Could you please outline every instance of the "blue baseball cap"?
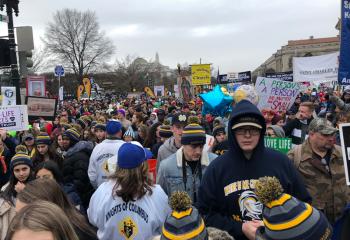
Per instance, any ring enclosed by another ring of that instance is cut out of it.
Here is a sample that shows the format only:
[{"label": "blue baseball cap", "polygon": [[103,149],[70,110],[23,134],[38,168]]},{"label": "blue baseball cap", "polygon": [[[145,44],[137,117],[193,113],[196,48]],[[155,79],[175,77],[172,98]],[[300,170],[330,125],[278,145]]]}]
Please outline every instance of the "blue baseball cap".
[{"label": "blue baseball cap", "polygon": [[139,142],[133,141],[128,143],[124,143],[119,149],[117,154],[118,158],[117,163],[120,168],[127,169],[132,169],[137,167],[141,165],[143,162],[152,157],[153,154],[147,149],[143,148],[143,147]]},{"label": "blue baseball cap", "polygon": [[110,120],[109,120],[106,126],[106,131],[108,135],[113,135],[120,131],[122,127],[122,125],[119,121],[112,119]]}]

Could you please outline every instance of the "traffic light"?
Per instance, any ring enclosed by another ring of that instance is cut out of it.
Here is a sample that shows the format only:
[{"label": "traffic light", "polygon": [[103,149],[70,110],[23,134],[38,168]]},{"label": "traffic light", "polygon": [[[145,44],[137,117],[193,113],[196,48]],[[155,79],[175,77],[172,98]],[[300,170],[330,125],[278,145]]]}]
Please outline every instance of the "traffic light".
[{"label": "traffic light", "polygon": [[0,39],[0,65],[1,67],[10,66],[11,64],[10,53],[9,40],[4,39]]},{"label": "traffic light", "polygon": [[20,76],[22,77],[26,77],[28,74],[28,68],[29,68],[33,67],[32,52],[32,51],[20,51],[18,52],[19,56],[19,60]]}]

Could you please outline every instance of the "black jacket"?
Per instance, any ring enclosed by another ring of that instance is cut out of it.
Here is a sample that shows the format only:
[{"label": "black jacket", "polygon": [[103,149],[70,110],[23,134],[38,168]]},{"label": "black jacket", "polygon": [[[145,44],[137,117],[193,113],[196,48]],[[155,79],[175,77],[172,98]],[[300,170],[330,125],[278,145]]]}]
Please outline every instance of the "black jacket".
[{"label": "black jacket", "polygon": [[292,143],[298,145],[303,143],[307,134],[308,134],[308,127],[313,118],[309,119],[308,119],[306,123],[302,123],[299,119],[294,119],[290,121],[284,126],[283,125],[283,129],[285,132],[285,136],[288,137],[292,138]]},{"label": "black jacket", "polygon": [[82,202],[84,208],[87,209],[89,204],[90,199],[93,193],[93,188],[91,184],[89,179],[88,174],[89,159],[93,149],[93,143],[91,142],[81,141],[77,143],[66,152],[64,156],[65,158],[63,162],[63,168],[62,173],[63,171],[64,184],[70,183],[74,184],[76,190]]},{"label": "black jacket", "polygon": [[[255,181],[264,176],[274,176],[279,179],[285,191],[303,201],[311,201],[311,198],[296,170],[286,155],[269,148],[264,148],[264,135],[266,128],[265,120],[256,106],[245,100],[241,100],[233,110],[228,127],[228,132],[229,150],[214,160],[208,167],[203,177],[199,190],[199,196],[197,206],[200,212],[204,217],[206,224],[229,232],[236,240],[247,239],[242,232],[242,222],[245,220],[262,219],[262,205],[258,200],[254,192],[255,185]],[[238,117],[248,114],[258,119],[263,127],[261,133],[259,142],[253,153],[251,159],[246,159],[235,138],[231,130]]]}]

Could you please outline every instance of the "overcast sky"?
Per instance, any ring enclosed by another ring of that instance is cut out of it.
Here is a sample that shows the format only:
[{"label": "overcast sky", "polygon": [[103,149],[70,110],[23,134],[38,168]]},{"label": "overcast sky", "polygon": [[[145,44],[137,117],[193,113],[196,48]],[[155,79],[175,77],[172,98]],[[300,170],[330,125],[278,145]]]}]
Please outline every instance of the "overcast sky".
[{"label": "overcast sky", "polygon": [[[124,58],[127,54],[143,57],[147,59],[155,59],[155,52],[159,53],[161,63],[175,69],[178,63],[199,63],[200,57],[203,63],[212,63],[215,68],[220,67],[220,72],[254,70],[278,49],[290,40],[305,39],[312,35],[316,38],[336,36],[338,32],[334,27],[340,14],[340,1],[328,0],[200,0],[68,0],[21,0],[19,6],[20,12],[19,17],[15,18],[15,26],[32,26],[34,31],[36,48],[41,45],[40,38],[43,34],[47,23],[52,20],[53,12],[63,8],[74,8],[82,10],[95,10],[101,28],[113,41],[117,50],[114,58]],[[2,36],[7,33],[3,28],[7,25],[0,22],[0,32]]]}]

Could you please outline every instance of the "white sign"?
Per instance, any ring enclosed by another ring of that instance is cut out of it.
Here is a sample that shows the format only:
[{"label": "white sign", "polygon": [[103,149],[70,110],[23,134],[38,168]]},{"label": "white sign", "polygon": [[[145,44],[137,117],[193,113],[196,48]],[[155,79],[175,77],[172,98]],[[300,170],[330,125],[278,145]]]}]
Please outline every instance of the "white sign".
[{"label": "white sign", "polygon": [[300,92],[302,83],[298,83],[294,82],[284,81],[277,79],[258,77],[256,81],[255,89],[259,94],[259,100],[258,107],[260,110],[267,109],[277,111],[287,111],[294,103],[296,98]]},{"label": "white sign", "polygon": [[179,89],[177,84],[174,85],[174,91],[176,99],[177,98],[179,97]]},{"label": "white sign", "polygon": [[1,95],[3,96],[2,101],[2,106],[12,106],[16,105],[16,88],[14,87],[1,87]]},{"label": "white sign", "polygon": [[338,79],[339,56],[339,52],[335,52],[330,54],[318,56],[308,57],[293,57],[293,81],[298,82],[313,82],[320,83],[333,81],[337,81]]},{"label": "white sign", "polygon": [[156,97],[164,96],[164,86],[162,85],[158,86],[154,86],[154,93]]},{"label": "white sign", "polygon": [[0,128],[4,128],[8,131],[19,131],[28,130],[28,119],[27,106],[25,105],[17,105],[15,106],[1,106],[0,109]]},{"label": "white sign", "polygon": [[238,78],[238,72],[228,72],[227,75],[227,79],[230,80],[237,80]]},{"label": "white sign", "polygon": [[63,101],[63,98],[64,90],[62,85],[59,89],[59,100],[62,101]]}]

